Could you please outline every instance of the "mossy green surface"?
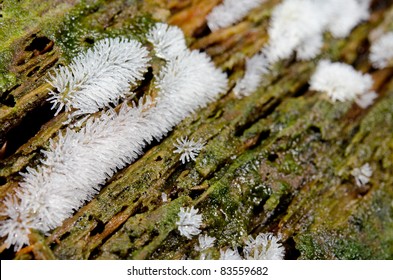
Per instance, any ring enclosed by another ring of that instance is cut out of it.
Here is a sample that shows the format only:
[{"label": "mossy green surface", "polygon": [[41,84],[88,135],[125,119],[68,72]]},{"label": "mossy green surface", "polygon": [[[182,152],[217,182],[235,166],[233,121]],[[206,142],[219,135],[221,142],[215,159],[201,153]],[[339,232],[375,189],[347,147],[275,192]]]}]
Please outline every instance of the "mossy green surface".
[{"label": "mossy green surface", "polygon": [[2,2],[0,37],[0,77],[0,91],[3,92],[8,90],[15,86],[19,78],[17,74],[10,69],[13,57],[18,50],[18,44],[22,38],[39,31],[46,33],[58,29],[62,19],[61,15],[70,10],[72,6],[65,1],[63,2],[44,1],[28,0],[24,1],[10,0]]},{"label": "mossy green surface", "polygon": [[[14,71],[15,57],[24,49],[19,49],[23,44],[23,40],[35,35],[44,36],[52,40],[61,52],[61,62],[66,62],[91,45],[97,40],[107,37],[123,35],[134,38],[143,42],[147,31],[152,25],[154,21],[148,13],[137,13],[138,9],[144,9],[145,4],[136,4],[120,1],[89,0],[81,1],[44,1],[30,0],[24,1],[10,0],[2,3],[2,13],[0,33],[0,93],[8,91],[24,80],[22,76]],[[126,20],[122,20],[121,24],[113,26],[114,17],[120,12],[128,12]]]}]

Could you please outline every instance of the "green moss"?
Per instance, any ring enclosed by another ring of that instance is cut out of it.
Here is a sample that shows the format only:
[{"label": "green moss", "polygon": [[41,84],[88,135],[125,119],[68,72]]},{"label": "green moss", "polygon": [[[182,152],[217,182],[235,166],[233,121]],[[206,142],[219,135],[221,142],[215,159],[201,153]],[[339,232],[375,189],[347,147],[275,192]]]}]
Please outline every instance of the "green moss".
[{"label": "green moss", "polygon": [[123,36],[130,37],[139,41],[144,42],[146,41],[146,34],[154,23],[153,19],[147,14],[143,15],[139,14],[127,20],[122,21],[121,26],[116,26],[116,28],[106,26],[105,22],[110,22],[113,15],[112,16],[104,6],[105,1],[97,1],[93,4],[87,5],[83,2],[75,7],[63,20],[60,30],[52,33],[58,45],[60,45],[66,58],[70,58],[76,56],[79,52],[92,45],[95,41],[109,37]]},{"label": "green moss", "polygon": [[198,201],[197,204],[203,210],[204,220],[210,235],[217,237],[219,247],[231,246],[234,247],[241,243],[243,238],[249,234],[249,228],[251,227],[252,217],[256,211],[260,211],[260,205],[264,203],[271,194],[271,189],[264,184],[259,168],[261,163],[259,158],[260,154],[260,150],[256,150],[246,152],[232,162],[233,163],[225,167],[225,175],[219,179],[211,179],[209,183],[210,187]]},{"label": "green moss", "polygon": [[296,238],[297,244],[297,248],[301,254],[301,259],[307,259],[311,260],[320,259],[361,259],[360,256],[362,253],[362,246],[352,240],[344,239],[339,237],[340,235],[336,232],[331,232],[319,230],[318,232],[314,233],[309,233],[302,235],[298,238]]},{"label": "green moss", "polygon": [[77,9],[68,14],[62,23],[61,29],[57,32],[53,34],[57,45],[61,47],[64,56],[69,59],[77,55],[81,51],[85,49],[90,44],[87,42],[93,42],[101,36],[99,32],[95,29],[89,30],[89,26],[84,25],[82,22],[84,13],[87,12],[81,8],[77,8]]},{"label": "green moss", "polygon": [[139,15],[132,18],[129,25],[129,29],[133,37],[138,40],[142,42],[146,42],[146,35],[152,27],[156,22],[149,14],[145,14],[143,15]]},{"label": "green moss", "polygon": [[[305,209],[309,208],[308,204],[312,204],[313,209],[312,213],[302,214],[310,216],[310,224],[304,223],[304,229],[295,235],[296,248],[300,251],[302,259],[393,259],[393,191],[390,187],[393,183],[391,178],[385,178],[378,172],[375,172],[371,180],[372,189],[365,195],[359,195],[352,197],[353,187],[346,185],[335,187],[340,181],[331,179],[330,184],[326,183],[325,189],[321,188],[311,196],[302,198],[308,201],[302,204]],[[385,155],[390,158],[390,153]]]},{"label": "green moss", "polygon": [[[11,72],[8,71],[0,66],[0,99],[2,98],[6,98],[6,96],[3,97],[2,94],[17,84],[17,78],[15,74]],[[0,61],[7,61],[7,59],[4,59],[0,58]]]},{"label": "green moss", "polygon": [[[359,235],[344,228],[333,230],[325,230],[320,228],[315,232],[311,231],[296,237],[297,247],[301,254],[301,259],[339,259],[343,260],[376,259],[384,259],[388,257],[381,250],[381,248],[373,246],[371,243],[365,242],[365,240],[359,237]],[[371,238],[372,236],[367,237]]]},{"label": "green moss", "polygon": [[3,2],[0,35],[0,76],[3,77],[0,81],[0,90],[5,91],[15,86],[17,82],[17,78],[15,73],[10,72],[9,66],[12,61],[14,54],[19,46],[21,38],[25,38],[30,36],[39,30],[44,33],[51,29],[54,30],[58,29],[59,24],[62,17],[61,15],[67,12],[71,7],[71,5],[65,3],[55,4],[50,1],[27,0],[25,1],[10,0]]},{"label": "green moss", "polygon": [[[187,207],[191,201],[188,197],[182,197],[163,205],[161,208],[154,211],[135,215],[126,221],[123,227],[112,237],[108,241],[102,248],[103,255],[107,257],[109,255],[119,256],[123,258],[142,259],[148,258],[160,246],[165,246],[162,243],[168,236],[171,232],[176,235],[179,234],[174,230],[177,228],[176,223],[180,209],[180,207]],[[178,246],[178,244],[165,244],[168,246]],[[170,251],[176,251],[174,247]]]},{"label": "green moss", "polygon": [[27,28],[33,28],[39,25],[42,20],[40,16],[48,9],[49,2],[45,2],[37,3],[39,1],[24,1],[11,0],[3,2],[2,13],[2,28],[0,28],[0,49],[7,49],[14,40],[24,33]]},{"label": "green moss", "polygon": [[[145,35],[155,21],[147,14],[140,14],[122,22],[122,26],[118,26],[115,28],[105,28],[104,20],[110,22],[112,15],[105,7],[112,4],[104,0],[98,1],[89,0],[79,1],[75,4],[63,3],[53,3],[50,1],[28,0],[24,1],[10,0],[3,3],[0,33],[0,92],[4,92],[14,87],[18,83],[18,78],[17,74],[10,71],[10,66],[13,62],[13,57],[19,50],[22,38],[26,39],[38,32],[55,42],[56,46],[60,47],[63,53],[62,56],[67,60],[75,56],[81,51],[92,45],[94,41],[107,37],[112,37],[122,35],[136,39],[143,42],[146,41]],[[120,1],[116,4],[121,5],[125,4]]]},{"label": "green moss", "polygon": [[[296,173],[300,170],[300,166],[298,164],[295,160],[292,154],[288,152],[289,153],[285,153],[283,161],[280,166],[279,169],[279,171],[284,173],[285,174],[291,174]],[[295,146],[294,144],[293,146]]]},{"label": "green moss", "polygon": [[275,191],[274,191],[266,202],[264,206],[264,210],[268,212],[272,211],[275,209],[276,209],[280,202],[281,198],[289,193],[291,188],[290,187],[286,182],[278,182],[279,188]]}]

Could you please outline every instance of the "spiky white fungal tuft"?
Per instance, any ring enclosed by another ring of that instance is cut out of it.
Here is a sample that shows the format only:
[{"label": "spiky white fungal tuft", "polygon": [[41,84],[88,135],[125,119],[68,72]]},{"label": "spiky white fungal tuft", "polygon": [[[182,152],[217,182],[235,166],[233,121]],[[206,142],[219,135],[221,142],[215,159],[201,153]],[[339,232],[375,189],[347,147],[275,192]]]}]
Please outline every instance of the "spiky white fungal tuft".
[{"label": "spiky white fungal tuft", "polygon": [[193,207],[189,208],[185,208],[181,207],[179,214],[178,212],[179,219],[176,223],[176,224],[181,235],[182,235],[191,240],[193,236],[197,235],[202,231],[199,229],[202,224],[202,216],[201,214],[197,214],[198,210]]},{"label": "spiky white fungal tuft", "polygon": [[57,108],[56,115],[64,108],[68,111],[72,111],[70,118],[77,116],[94,113],[108,106],[112,103],[117,104],[120,98],[123,98],[130,94],[130,85],[135,85],[137,80],[143,80],[143,75],[147,70],[149,58],[147,49],[136,41],[124,38],[108,38],[99,41],[90,49],[74,58],[72,63],[66,67],[62,66],[55,71],[48,81],[56,90],[50,92],[51,97],[47,99],[53,104],[52,108]]},{"label": "spiky white fungal tuft", "polygon": [[[372,102],[376,95],[372,91],[373,80],[370,75],[358,72],[350,65],[342,63],[333,63],[326,60],[319,61],[319,63],[315,72],[310,80],[310,89],[327,93],[330,98],[334,101],[352,101],[359,102],[359,106],[369,106]],[[366,98],[362,97],[366,94]]]},{"label": "spiky white fungal tuft", "polygon": [[393,64],[393,32],[390,32],[385,34],[378,39],[373,43],[372,44],[370,51],[370,55],[369,57],[374,67],[381,69],[388,66],[392,66]]},{"label": "spiky white fungal tuft", "polygon": [[198,237],[199,245],[197,246],[195,246],[196,251],[202,252],[214,246],[214,243],[216,239],[215,237],[211,237],[207,235],[208,234],[202,235],[200,234]]},{"label": "spiky white fungal tuft", "polygon": [[220,249],[220,260],[242,260],[242,258],[239,253],[237,249],[233,250],[229,248],[225,249],[227,250]]},{"label": "spiky white fungal tuft", "polygon": [[236,0],[224,0],[223,3],[215,7],[212,11],[207,17],[207,25],[209,26],[210,30],[214,31],[218,29],[228,27],[235,23],[239,21],[245,16],[246,16],[249,11],[257,7],[267,0],[244,0],[240,1]]},{"label": "spiky white fungal tuft", "polygon": [[[141,99],[138,105],[131,107],[124,104],[118,113],[111,109],[97,118],[89,118],[84,126],[78,131],[67,129],[64,135],[59,134],[57,141],[51,140],[49,150],[43,152],[42,164],[35,169],[28,168],[15,196],[7,198],[5,202],[6,209],[0,214],[8,218],[0,222],[0,234],[7,237],[5,244],[9,247],[13,244],[16,251],[28,242],[28,235],[32,227],[45,233],[61,224],[63,220],[72,215],[73,211],[78,209],[95,195],[108,178],[112,177],[117,170],[132,162],[141,155],[144,147],[154,139],[159,140],[184,118],[209,102],[216,99],[220,93],[226,90],[227,77],[215,67],[208,56],[197,51],[185,50],[182,55],[169,60],[160,73],[155,85],[158,90],[158,97],[153,101],[148,98]],[[140,57],[135,58],[134,63],[139,59],[140,65],[135,69],[143,69],[147,60],[144,51],[140,51]],[[61,70],[70,81],[64,82],[65,86],[76,83],[71,70]],[[88,77],[91,69],[80,66],[72,66],[78,68],[75,77],[82,77],[84,68]],[[188,227],[184,224],[184,233],[191,235],[199,231]],[[104,58],[102,73],[108,72],[111,67]],[[201,221],[200,215],[195,215],[195,226]],[[133,80],[142,78],[142,70],[140,76],[136,75]],[[118,43],[127,43],[122,39],[118,39]],[[104,79],[105,84],[113,78]],[[123,82],[123,76],[118,78]],[[82,58],[77,63],[81,64]],[[173,53],[171,49],[167,53]],[[83,88],[91,88],[90,85]]]},{"label": "spiky white fungal tuft", "polygon": [[246,246],[244,247],[244,251],[245,259],[252,260],[282,260],[285,252],[284,249],[279,242],[280,242],[280,238],[275,237],[271,234],[267,234],[261,233],[254,239],[251,235],[246,242]]},{"label": "spiky white fungal tuft", "polygon": [[162,23],[157,23],[150,31],[147,36],[148,41],[154,45],[156,54],[159,57],[166,60],[174,59],[180,54],[187,50],[187,47],[184,35],[180,28]]},{"label": "spiky white fungal tuft", "polygon": [[177,145],[175,142],[174,146],[177,148],[172,152],[181,154],[180,159],[181,160],[183,164],[187,162],[194,161],[205,144],[201,139],[197,141],[195,141],[192,139],[188,140],[187,136],[186,138],[181,137],[181,139],[176,139],[177,143]]},{"label": "spiky white fungal tuft", "polygon": [[362,186],[366,185],[368,183],[373,172],[370,165],[367,163],[358,168],[354,168],[351,172],[351,175],[354,176],[357,186],[361,187]]}]

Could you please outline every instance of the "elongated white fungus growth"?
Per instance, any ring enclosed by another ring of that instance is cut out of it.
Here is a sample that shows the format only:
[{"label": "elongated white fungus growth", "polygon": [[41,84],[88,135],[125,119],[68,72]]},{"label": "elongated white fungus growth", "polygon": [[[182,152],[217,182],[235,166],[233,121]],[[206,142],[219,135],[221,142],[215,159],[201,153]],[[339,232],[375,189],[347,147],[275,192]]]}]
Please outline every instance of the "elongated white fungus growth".
[{"label": "elongated white fungus growth", "polygon": [[[119,169],[132,162],[141,154],[144,147],[154,139],[159,140],[184,118],[209,102],[216,99],[218,95],[226,90],[227,79],[225,75],[217,69],[206,55],[197,51],[186,51],[180,56],[168,61],[161,71],[155,85],[158,90],[158,97],[153,101],[148,98],[141,99],[138,105],[131,107],[123,104],[118,114],[113,110],[104,113],[98,119],[90,118],[84,126],[78,132],[68,129],[64,135],[60,134],[56,142],[51,139],[49,151],[44,151],[45,158],[36,169],[28,168],[21,183],[16,195],[7,197],[5,201],[5,208],[0,214],[9,218],[0,221],[0,236],[7,236],[5,243],[8,247],[14,245],[15,250],[20,249],[23,245],[28,244],[28,235],[31,229],[37,229],[45,233],[61,224],[64,219],[72,215],[73,211],[79,208],[97,193],[101,185]],[[199,230],[183,227],[184,234],[192,235]],[[195,225],[199,224],[199,215],[195,215]],[[145,61],[144,52],[141,51],[142,61]],[[187,213],[194,215],[196,210],[191,210]],[[96,55],[86,56],[96,60]],[[184,219],[188,219],[188,214],[184,214],[183,225]],[[86,63],[95,64],[94,60]],[[106,72],[104,68],[98,71]],[[99,67],[106,67],[105,63]]]},{"label": "elongated white fungus growth", "polygon": [[255,239],[251,236],[249,236],[247,242],[246,240],[246,245],[243,250],[244,252],[245,259],[252,260],[282,260],[284,256],[285,252],[284,247],[279,243],[281,239],[270,234],[260,233]]},{"label": "elongated white fungus growth", "polygon": [[370,178],[371,177],[373,172],[369,164],[367,163],[358,168],[354,168],[351,172],[351,175],[354,176],[357,186],[361,187],[361,186],[365,185],[369,182]]},{"label": "elongated white fungus growth", "polygon": [[205,144],[201,139],[197,141],[192,140],[191,138],[189,141],[187,137],[183,138],[175,140],[178,142],[173,145],[177,148],[172,152],[176,153],[180,153],[181,154],[180,159],[183,164],[187,162],[194,161]]},{"label": "elongated white fungus growth", "polygon": [[6,242],[7,245],[15,244],[15,250],[20,249],[28,240],[27,235],[32,227],[45,233],[58,226],[86,201],[91,199],[98,191],[100,186],[105,180],[113,175],[117,169],[121,168],[142,154],[142,149],[147,139],[151,138],[149,131],[145,128],[149,125],[144,118],[143,106],[134,108],[123,106],[119,113],[112,111],[104,114],[98,119],[89,119],[85,126],[78,132],[68,129],[63,137],[60,133],[58,141],[50,141],[50,150],[44,152],[45,158],[37,169],[28,168],[26,173],[22,174],[24,178],[15,197],[7,197],[6,202],[6,211],[1,214],[10,218],[0,222],[0,236],[8,235]]},{"label": "elongated white fungus growth", "polygon": [[48,81],[56,90],[50,92],[51,97],[47,100],[54,104],[52,108],[57,108],[56,115],[65,107],[66,111],[72,111],[70,118],[77,116],[94,113],[108,106],[110,103],[117,104],[120,98],[123,98],[130,94],[130,85],[135,85],[137,81],[143,79],[143,75],[147,70],[149,58],[147,49],[137,41],[124,38],[108,38],[99,41],[90,49],[74,58],[72,63],[66,67],[62,66],[55,71]]},{"label": "elongated white fungus growth", "polygon": [[234,24],[239,21],[246,16],[249,11],[257,7],[267,0],[241,0],[243,1],[235,0],[224,0],[223,3],[215,7],[207,17],[207,25],[209,26],[210,30],[214,31],[218,29],[228,27]]},{"label": "elongated white fungus growth", "polygon": [[393,66],[393,32],[390,32],[385,34],[376,40],[372,45],[370,50],[370,54],[369,58],[372,63],[374,67],[381,69],[386,67],[389,66]]},{"label": "elongated white fungus growth", "polygon": [[176,224],[181,235],[182,235],[191,240],[193,236],[197,235],[202,231],[199,229],[202,224],[202,216],[201,214],[197,214],[198,210],[193,207],[189,208],[185,208],[181,207],[179,214],[178,212],[179,219],[176,223]]},{"label": "elongated white fungus growth", "polygon": [[[226,92],[228,81],[226,75],[217,69],[215,67],[208,55],[197,50],[183,49],[185,45],[181,43],[184,38],[183,33],[179,33],[180,28],[174,27],[164,26],[160,25],[153,28],[150,34],[155,34],[160,29],[160,36],[150,36],[157,38],[151,41],[155,48],[162,53],[166,63],[156,78],[155,86],[159,91],[159,95],[158,100],[170,98],[170,102],[157,102],[154,110],[160,112],[167,112],[164,118],[161,114],[151,114],[151,118],[159,118],[150,120],[158,124],[163,122],[172,127],[178,123],[187,116],[196,110],[207,105],[208,103],[217,99],[219,93]],[[172,45],[168,42],[179,42]],[[169,34],[163,34],[166,29]]]},{"label": "elongated white fungus growth", "polygon": [[319,61],[319,63],[315,72],[310,79],[310,89],[326,93],[330,97],[332,101],[355,101],[360,107],[364,108],[372,104],[376,96],[376,95],[371,89],[373,85],[373,78],[368,74],[363,74],[357,71],[350,65],[343,63],[333,63],[326,60]]}]

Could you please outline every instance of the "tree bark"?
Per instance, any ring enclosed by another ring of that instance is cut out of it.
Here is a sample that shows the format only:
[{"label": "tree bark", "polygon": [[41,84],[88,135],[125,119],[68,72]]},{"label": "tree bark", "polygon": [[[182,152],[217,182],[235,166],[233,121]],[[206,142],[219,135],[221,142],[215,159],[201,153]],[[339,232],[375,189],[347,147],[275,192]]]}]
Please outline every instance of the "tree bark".
[{"label": "tree bark", "polygon": [[[180,207],[195,206],[203,216],[202,232],[216,238],[216,246],[209,251],[213,258],[218,258],[221,248],[242,248],[248,235],[268,232],[281,235],[287,259],[393,259],[393,78],[393,68],[375,70],[368,60],[368,49],[375,33],[392,29],[393,9],[390,1],[376,0],[373,4],[370,20],[357,26],[347,39],[335,39],[326,33],[322,57],[351,64],[357,69],[372,74],[378,98],[370,108],[362,109],[349,102],[331,102],[322,94],[309,90],[308,81],[315,68],[317,60],[298,62],[293,59],[280,62],[255,93],[239,100],[230,90],[217,101],[187,118],[159,143],[149,146],[142,157],[119,172],[103,186],[99,194],[47,236],[35,231],[31,235],[31,245],[14,254],[12,249],[2,250],[1,258],[33,259],[193,259],[201,257],[194,247],[198,242],[197,237],[189,240],[179,234],[176,224]],[[206,16],[219,1],[150,0],[146,1],[31,1],[0,1],[4,30],[0,39],[0,140],[0,199],[15,191],[21,178],[19,172],[39,163],[40,150],[48,147],[49,140],[66,127],[62,124],[68,117],[63,113],[54,118],[47,101],[49,85],[46,81],[48,72],[59,64],[67,64],[73,56],[100,38],[123,34],[136,38],[146,44],[145,34],[155,21],[164,21],[183,28],[189,47],[206,51],[216,64],[229,74],[230,89],[243,74],[245,58],[254,55],[269,40],[266,31],[272,9],[281,1],[270,0],[251,12],[243,21],[231,27],[211,33],[206,26]],[[201,139],[207,143],[194,163],[180,164],[179,155],[173,153],[175,140],[183,136]],[[368,162],[374,171],[370,181],[364,188],[356,186],[351,170]],[[162,194],[168,195],[167,201],[162,199]]]}]

